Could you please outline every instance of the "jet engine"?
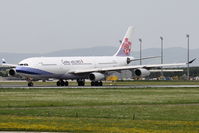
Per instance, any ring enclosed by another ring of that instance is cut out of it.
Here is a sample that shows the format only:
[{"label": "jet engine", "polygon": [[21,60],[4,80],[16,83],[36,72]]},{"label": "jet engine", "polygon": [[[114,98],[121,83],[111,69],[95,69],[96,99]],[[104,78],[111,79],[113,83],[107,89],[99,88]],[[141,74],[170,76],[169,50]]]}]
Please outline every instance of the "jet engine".
[{"label": "jet engine", "polygon": [[9,75],[12,76],[16,76],[16,70],[14,69],[10,69],[9,71]]},{"label": "jet engine", "polygon": [[94,73],[89,74],[89,79],[92,81],[99,81],[105,78],[105,75],[101,73],[96,72],[92,72]]},{"label": "jet engine", "polygon": [[146,70],[148,69],[141,68],[139,69],[135,69],[134,73],[135,73],[136,76],[141,77],[145,77],[150,75],[150,71]]}]

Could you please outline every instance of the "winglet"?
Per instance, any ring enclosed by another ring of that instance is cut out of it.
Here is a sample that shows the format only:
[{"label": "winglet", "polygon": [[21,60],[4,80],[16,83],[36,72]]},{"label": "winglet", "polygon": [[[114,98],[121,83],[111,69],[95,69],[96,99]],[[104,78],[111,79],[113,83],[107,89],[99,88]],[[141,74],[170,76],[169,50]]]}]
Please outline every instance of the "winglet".
[{"label": "winglet", "polygon": [[2,64],[6,64],[6,61],[3,57],[2,60]]},{"label": "winglet", "polygon": [[188,62],[187,64],[189,64],[193,63],[196,59],[195,57],[194,59]]}]

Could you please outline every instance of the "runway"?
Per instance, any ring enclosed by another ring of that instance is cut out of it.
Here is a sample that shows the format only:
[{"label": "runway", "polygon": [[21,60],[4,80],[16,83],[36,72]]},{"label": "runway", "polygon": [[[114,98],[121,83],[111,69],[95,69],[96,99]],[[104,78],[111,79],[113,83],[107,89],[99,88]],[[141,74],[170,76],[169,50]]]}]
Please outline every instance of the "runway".
[{"label": "runway", "polygon": [[25,85],[20,85],[6,84],[2,84],[1,83],[0,88],[28,88],[26,89],[31,88],[199,88],[199,85],[112,85],[96,86],[65,86],[61,87],[50,85],[42,86],[38,85],[31,87],[29,87]]}]

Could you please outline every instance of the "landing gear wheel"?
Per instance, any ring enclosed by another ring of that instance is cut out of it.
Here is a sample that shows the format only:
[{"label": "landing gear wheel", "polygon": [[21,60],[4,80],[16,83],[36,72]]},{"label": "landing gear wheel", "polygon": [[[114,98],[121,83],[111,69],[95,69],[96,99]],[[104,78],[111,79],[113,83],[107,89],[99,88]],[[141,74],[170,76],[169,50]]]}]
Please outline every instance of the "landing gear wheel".
[{"label": "landing gear wheel", "polygon": [[61,82],[59,81],[58,80],[56,84],[58,85],[56,86],[61,86]]},{"label": "landing gear wheel", "polygon": [[103,86],[103,82],[101,80],[98,84],[99,86]]},{"label": "landing gear wheel", "polygon": [[69,82],[68,84],[68,81],[65,81],[65,84],[63,85],[68,86]]},{"label": "landing gear wheel", "polygon": [[62,80],[60,80],[61,86],[65,86],[65,82]]},{"label": "landing gear wheel", "polygon": [[91,86],[95,86],[95,82],[93,80],[91,83]]},{"label": "landing gear wheel", "polygon": [[78,86],[84,86],[85,84],[85,82],[83,81],[78,81]]},{"label": "landing gear wheel", "polygon": [[103,85],[102,81],[92,81],[91,84],[91,86],[103,86]]},{"label": "landing gear wheel", "polygon": [[63,82],[65,81],[61,80],[58,80],[60,81],[57,81],[56,85],[57,83],[57,86],[68,86],[68,81]]},{"label": "landing gear wheel", "polygon": [[28,82],[28,86],[31,87],[33,86],[33,83],[32,82]]},{"label": "landing gear wheel", "polygon": [[99,82],[97,81],[94,82],[95,86],[99,86]]},{"label": "landing gear wheel", "polygon": [[85,84],[85,80],[83,79],[77,79],[78,86],[84,86]]}]

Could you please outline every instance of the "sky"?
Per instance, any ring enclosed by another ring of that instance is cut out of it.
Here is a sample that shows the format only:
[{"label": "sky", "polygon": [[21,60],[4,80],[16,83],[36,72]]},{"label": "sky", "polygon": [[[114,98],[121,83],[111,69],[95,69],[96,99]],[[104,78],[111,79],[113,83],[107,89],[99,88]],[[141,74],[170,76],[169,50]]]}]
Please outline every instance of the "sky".
[{"label": "sky", "polygon": [[187,47],[187,41],[186,34],[190,34],[190,49],[194,49],[199,48],[198,42],[199,28],[199,7],[198,9],[199,1],[197,0],[0,0],[0,52],[31,53],[46,53],[66,49],[86,48],[100,46],[112,46],[119,47],[119,42],[123,37],[128,27],[132,25],[134,27],[133,42],[133,49],[137,51],[139,50],[139,43],[138,39],[142,37],[143,43],[143,49],[152,48],[160,48],[160,35],[164,38],[164,48],[177,47]]}]

